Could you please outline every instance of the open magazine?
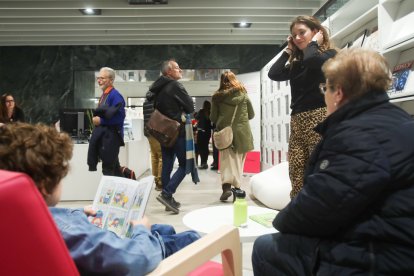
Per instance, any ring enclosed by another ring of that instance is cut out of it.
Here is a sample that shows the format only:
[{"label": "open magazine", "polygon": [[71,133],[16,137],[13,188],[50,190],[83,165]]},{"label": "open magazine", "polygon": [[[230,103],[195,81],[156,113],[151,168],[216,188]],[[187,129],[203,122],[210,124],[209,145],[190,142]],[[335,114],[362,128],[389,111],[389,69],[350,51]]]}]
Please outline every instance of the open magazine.
[{"label": "open magazine", "polygon": [[101,228],[112,231],[122,237],[130,237],[130,220],[138,220],[143,217],[150,193],[152,189],[154,178],[153,176],[149,176],[137,181],[125,178],[110,176],[103,176],[98,187],[98,189],[93,202],[93,209],[97,211],[96,217],[90,217],[90,222]]}]

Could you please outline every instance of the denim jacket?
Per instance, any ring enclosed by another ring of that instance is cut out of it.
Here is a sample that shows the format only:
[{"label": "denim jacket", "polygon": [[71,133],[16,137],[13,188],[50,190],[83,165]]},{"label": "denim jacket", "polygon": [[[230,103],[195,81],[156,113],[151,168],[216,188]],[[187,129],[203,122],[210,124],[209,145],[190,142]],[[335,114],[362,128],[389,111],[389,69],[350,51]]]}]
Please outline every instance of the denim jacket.
[{"label": "denim jacket", "polygon": [[50,211],[63,237],[73,259],[78,269],[82,275],[98,274],[117,275],[144,275],[156,268],[163,258],[163,244],[159,237],[154,235],[147,229],[143,226],[139,225],[135,226],[133,230],[132,238],[128,238],[122,239],[112,232],[107,230],[103,230],[95,226],[88,221],[87,217],[81,209],[71,209],[50,207]]}]

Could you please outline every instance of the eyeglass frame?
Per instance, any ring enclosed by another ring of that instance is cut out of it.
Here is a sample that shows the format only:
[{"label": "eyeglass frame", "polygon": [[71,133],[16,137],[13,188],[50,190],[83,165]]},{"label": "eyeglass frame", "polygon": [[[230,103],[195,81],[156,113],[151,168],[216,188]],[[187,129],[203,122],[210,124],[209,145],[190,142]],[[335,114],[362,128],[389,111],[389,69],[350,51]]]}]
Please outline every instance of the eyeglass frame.
[{"label": "eyeglass frame", "polygon": [[319,89],[322,95],[325,95],[328,89],[328,88],[333,89],[333,86],[329,84],[329,85],[326,83],[320,83],[319,85]]},{"label": "eyeglass frame", "polygon": [[96,77],[96,81],[110,79],[110,77]]}]

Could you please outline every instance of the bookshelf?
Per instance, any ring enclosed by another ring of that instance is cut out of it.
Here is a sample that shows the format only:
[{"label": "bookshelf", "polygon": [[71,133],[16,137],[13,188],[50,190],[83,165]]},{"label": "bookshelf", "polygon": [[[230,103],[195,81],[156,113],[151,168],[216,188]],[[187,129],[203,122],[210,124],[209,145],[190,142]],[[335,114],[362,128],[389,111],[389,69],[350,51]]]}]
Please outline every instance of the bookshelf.
[{"label": "bookshelf", "polygon": [[[338,48],[355,47],[366,47],[371,48],[381,53],[387,60],[391,68],[414,60],[414,28],[410,27],[414,24],[414,0],[371,0],[365,1],[355,0],[351,0],[323,23],[330,29],[332,40]],[[403,101],[414,101],[413,97],[414,93],[414,83],[413,68],[410,69],[405,85],[401,91],[390,90],[389,94],[391,101],[407,110],[409,113],[414,114],[414,105],[405,103]]]}]

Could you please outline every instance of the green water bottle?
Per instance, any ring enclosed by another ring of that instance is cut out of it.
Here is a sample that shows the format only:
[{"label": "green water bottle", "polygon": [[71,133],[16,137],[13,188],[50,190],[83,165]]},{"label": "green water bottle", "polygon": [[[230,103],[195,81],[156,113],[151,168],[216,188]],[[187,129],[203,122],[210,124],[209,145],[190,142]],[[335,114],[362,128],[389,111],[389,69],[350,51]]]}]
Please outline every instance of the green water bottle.
[{"label": "green water bottle", "polygon": [[234,213],[233,222],[234,226],[239,227],[243,227],[247,226],[247,203],[245,199],[246,195],[245,191],[238,189],[234,189],[233,191],[235,200],[233,205]]}]

